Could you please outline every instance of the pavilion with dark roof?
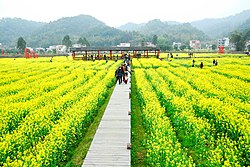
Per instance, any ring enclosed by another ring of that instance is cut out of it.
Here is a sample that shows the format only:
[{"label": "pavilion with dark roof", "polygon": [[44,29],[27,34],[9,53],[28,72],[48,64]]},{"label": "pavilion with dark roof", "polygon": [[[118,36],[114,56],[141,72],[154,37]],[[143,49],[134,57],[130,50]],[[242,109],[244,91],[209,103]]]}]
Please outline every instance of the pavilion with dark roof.
[{"label": "pavilion with dark roof", "polygon": [[109,52],[109,56],[111,60],[112,59],[114,50],[116,52],[121,52],[122,57],[120,58],[124,58],[125,52],[133,52],[133,57],[139,57],[142,55],[137,53],[139,52],[143,52],[144,57],[149,57],[149,53],[151,53],[153,52],[155,57],[159,57],[160,55],[160,48],[158,47],[81,47],[79,48],[70,48],[71,53],[72,51],[72,56],[74,60],[77,58],[76,55],[76,53],[80,53],[85,52],[85,56],[87,57],[89,52],[97,52],[97,56],[99,60],[101,56],[101,52]]}]

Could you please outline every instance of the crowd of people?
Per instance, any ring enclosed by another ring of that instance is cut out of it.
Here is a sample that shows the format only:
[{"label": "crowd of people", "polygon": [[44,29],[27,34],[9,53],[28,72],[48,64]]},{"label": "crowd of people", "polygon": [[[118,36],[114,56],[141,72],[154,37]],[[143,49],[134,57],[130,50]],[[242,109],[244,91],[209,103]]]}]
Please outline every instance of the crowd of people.
[{"label": "crowd of people", "polygon": [[128,82],[128,73],[130,73],[130,58],[125,57],[124,62],[115,72],[116,82],[118,81],[120,85],[121,84],[122,84],[123,81],[126,85]]}]

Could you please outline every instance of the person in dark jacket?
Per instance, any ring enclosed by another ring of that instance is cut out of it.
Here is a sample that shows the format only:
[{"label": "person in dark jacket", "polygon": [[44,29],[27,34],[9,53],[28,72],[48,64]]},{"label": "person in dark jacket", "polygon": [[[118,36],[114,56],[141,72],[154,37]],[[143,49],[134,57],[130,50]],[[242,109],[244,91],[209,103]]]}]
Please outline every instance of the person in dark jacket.
[{"label": "person in dark jacket", "polygon": [[119,68],[117,68],[115,72],[116,81],[116,83],[119,78],[118,75]]},{"label": "person in dark jacket", "polygon": [[122,68],[120,67],[116,70],[115,74],[116,78],[119,82],[120,85],[122,82],[122,78],[124,74],[124,72]]},{"label": "person in dark jacket", "polygon": [[194,67],[195,63],[195,62],[194,58],[192,62],[192,67]]},{"label": "person in dark jacket", "polygon": [[200,63],[200,68],[202,69],[204,65],[203,66],[203,62]]},{"label": "person in dark jacket", "polygon": [[213,65],[215,65],[215,59],[213,59]]}]

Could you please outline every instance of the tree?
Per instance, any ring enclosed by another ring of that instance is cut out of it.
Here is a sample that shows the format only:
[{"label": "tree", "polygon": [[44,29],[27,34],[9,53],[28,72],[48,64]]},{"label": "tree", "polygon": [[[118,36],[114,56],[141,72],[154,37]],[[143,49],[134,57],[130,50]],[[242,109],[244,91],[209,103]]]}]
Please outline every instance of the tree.
[{"label": "tree", "polygon": [[164,51],[169,51],[173,48],[172,47],[171,45],[163,44],[159,44],[160,49]]},{"label": "tree", "polygon": [[84,37],[83,39],[86,46],[90,46],[90,45],[87,39]]},{"label": "tree", "polygon": [[65,44],[68,49],[71,45],[72,47],[72,40],[71,42],[70,37],[71,36],[68,35],[64,36],[64,37],[62,41],[62,43],[64,46]]},{"label": "tree", "polygon": [[245,43],[244,38],[242,33],[236,31],[230,34],[230,41],[235,45],[236,49],[236,51],[243,51],[245,46]]},{"label": "tree", "polygon": [[144,47],[145,45],[145,40],[143,38],[141,41],[141,46]]},{"label": "tree", "polygon": [[246,47],[247,51],[250,51],[250,45],[247,45]]},{"label": "tree", "polygon": [[158,37],[157,35],[154,35],[152,41],[153,44],[156,45],[157,45]]},{"label": "tree", "polygon": [[215,44],[212,44],[212,50],[215,50],[217,47]]},{"label": "tree", "polygon": [[78,41],[77,42],[78,44],[82,44],[82,46],[84,42],[82,38],[80,37]]},{"label": "tree", "polygon": [[19,37],[17,43],[17,47],[20,51],[21,52],[23,53],[25,48],[26,48],[26,41],[21,37]]},{"label": "tree", "polygon": [[243,35],[245,36],[243,36],[244,40],[250,40],[250,30],[246,31],[245,31]]},{"label": "tree", "polygon": [[175,44],[173,49],[176,51],[179,51],[177,44],[176,46]]},{"label": "tree", "polygon": [[[250,39],[250,30],[248,30],[244,32],[244,37],[243,35],[244,41],[249,41]],[[249,43],[246,47],[246,50],[249,51],[250,51],[250,47]]]},{"label": "tree", "polygon": [[181,45],[180,47],[180,51],[181,49],[182,51],[186,49],[188,47],[185,45]]},{"label": "tree", "polygon": [[88,41],[85,37],[83,38],[80,37],[77,43],[83,45],[90,46],[89,42]]}]

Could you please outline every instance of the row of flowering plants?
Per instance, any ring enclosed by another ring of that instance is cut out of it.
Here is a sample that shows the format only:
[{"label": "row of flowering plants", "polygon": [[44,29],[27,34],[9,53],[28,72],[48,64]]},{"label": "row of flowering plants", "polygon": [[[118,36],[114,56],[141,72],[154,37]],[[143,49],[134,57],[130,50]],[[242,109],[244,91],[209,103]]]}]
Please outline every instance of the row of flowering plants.
[{"label": "row of flowering plants", "polygon": [[[196,68],[192,68],[186,60],[175,60],[171,62],[154,59],[146,60],[134,60],[135,65],[135,73],[138,90],[142,95],[144,92],[151,92],[151,94],[147,94],[147,98],[154,97],[156,98],[149,101],[158,101],[161,107],[164,111],[157,109],[156,113],[163,113],[164,119],[168,119],[170,123],[170,127],[176,135],[176,139],[179,143],[180,147],[187,156],[192,158],[193,162],[198,166],[246,166],[250,165],[250,147],[249,138],[250,132],[249,109],[250,85],[248,81],[249,75],[244,76],[239,73],[246,73],[244,69],[250,70],[247,64],[248,59],[240,61],[235,61],[235,58],[231,58],[237,63],[230,63],[230,58],[225,58],[225,63],[222,67],[208,66],[202,69]],[[232,76],[232,70],[226,68],[232,66],[235,68],[241,69]],[[149,102],[142,102],[142,106],[146,107]],[[211,61],[204,58],[203,62],[208,63]],[[142,89],[146,84],[150,85],[146,89]],[[140,80],[142,80],[142,84],[138,84]],[[148,134],[152,133],[150,128]],[[154,124],[161,123],[159,121]]]},{"label": "row of flowering plants", "polygon": [[[104,101],[108,94],[108,90],[115,83],[114,76],[114,72],[121,62],[107,62],[103,61],[89,62],[77,62],[64,60],[61,58],[54,58],[53,63],[51,63],[45,59],[31,60],[15,60],[16,68],[11,68],[12,72],[6,69],[1,69],[1,78],[6,82],[1,82],[0,89],[5,89],[4,93],[0,98],[1,106],[0,126],[1,130],[0,139],[0,166],[57,166],[67,158],[68,153],[77,143],[97,113],[100,106],[104,105]],[[23,72],[23,78],[13,77],[13,79],[8,77],[8,73],[12,76],[18,75]],[[11,60],[2,60],[0,63],[7,67]],[[27,69],[35,69],[30,71]]]},{"label": "row of flowering plants", "polygon": [[169,119],[165,114],[165,108],[161,106],[161,105],[156,93],[155,93],[151,84],[147,79],[145,73],[144,69],[135,69],[135,77],[138,93],[139,100],[141,104],[143,109],[142,113],[144,122],[144,126],[147,134],[146,143],[146,148],[147,152],[146,157],[147,164],[151,166],[195,166],[192,158],[186,154],[185,150],[183,150],[180,143],[177,139],[176,134],[173,128]]}]

